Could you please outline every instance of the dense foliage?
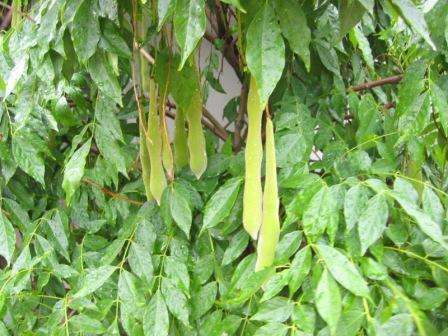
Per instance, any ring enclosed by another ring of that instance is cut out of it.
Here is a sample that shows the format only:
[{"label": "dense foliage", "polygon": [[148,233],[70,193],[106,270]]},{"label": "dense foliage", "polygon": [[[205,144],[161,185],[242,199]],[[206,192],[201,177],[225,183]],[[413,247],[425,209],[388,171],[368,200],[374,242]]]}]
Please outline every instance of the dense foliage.
[{"label": "dense foliage", "polygon": [[[2,2],[4,31],[0,37],[0,335],[216,335],[299,336],[312,335],[448,335],[448,197],[448,0],[370,0],[13,0],[11,6]],[[241,84],[241,94],[222,107],[223,124],[202,107],[212,90],[224,92],[220,77],[224,57]],[[198,68],[198,46],[207,42],[212,50],[203,67]],[[174,141],[170,144],[166,118],[175,118]]]}]

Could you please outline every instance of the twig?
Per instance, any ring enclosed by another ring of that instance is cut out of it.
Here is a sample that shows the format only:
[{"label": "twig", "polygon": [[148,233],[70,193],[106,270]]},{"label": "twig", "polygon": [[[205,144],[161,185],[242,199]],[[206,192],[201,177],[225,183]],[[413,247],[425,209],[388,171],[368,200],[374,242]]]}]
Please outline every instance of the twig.
[{"label": "twig", "polygon": [[112,191],[92,180],[84,177],[82,180],[83,183],[90,185],[98,189],[104,193],[105,194],[111,196],[111,197],[131,204],[138,205],[143,205],[144,203],[139,201],[133,200]]},{"label": "twig", "polygon": [[244,115],[246,114],[247,104],[248,88],[247,84],[243,84],[241,90],[239,106],[238,113],[237,117],[235,121],[235,127],[233,143],[233,147],[234,151],[238,152],[241,149],[242,141],[241,131],[244,124]]},{"label": "twig", "polygon": [[155,63],[155,59],[143,48],[139,46],[138,45],[136,41],[134,41],[134,48],[139,51],[144,58],[152,65],[156,64]]},{"label": "twig", "polygon": [[394,76],[388,77],[377,80],[372,81],[357,85],[353,86],[349,89],[356,92],[363,91],[379,86],[389,84],[395,84],[399,83],[402,79],[404,75],[396,75]]},{"label": "twig", "polygon": [[[241,82],[244,80],[243,75],[240,68],[239,58],[236,54],[234,47],[234,41],[232,40],[229,44],[227,40],[222,53],[231,67],[233,68],[236,75],[240,81]],[[219,38],[218,37],[207,31],[206,31],[204,35],[205,39],[207,40],[212,44],[214,44],[215,39]]]},{"label": "twig", "polygon": [[225,142],[227,140],[227,136],[228,138],[227,132],[224,128],[204,106],[203,109],[203,114],[210,122],[214,127],[220,134],[221,140],[222,138]]}]

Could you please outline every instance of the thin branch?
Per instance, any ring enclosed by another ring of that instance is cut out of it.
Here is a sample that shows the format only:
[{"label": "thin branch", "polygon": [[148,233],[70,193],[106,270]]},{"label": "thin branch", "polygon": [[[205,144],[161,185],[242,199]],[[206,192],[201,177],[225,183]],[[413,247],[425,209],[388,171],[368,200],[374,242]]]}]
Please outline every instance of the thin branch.
[{"label": "thin branch", "polygon": [[85,177],[81,179],[83,183],[90,185],[98,189],[105,194],[111,196],[111,197],[131,204],[138,205],[143,205],[144,203],[139,201],[133,200],[121,195],[121,194],[113,192],[113,191],[108,189],[94,181],[88,178]]},{"label": "thin branch", "polygon": [[389,77],[388,77],[377,80],[372,81],[357,85],[353,86],[348,90],[351,90],[357,92],[363,91],[379,86],[389,84],[395,84],[399,83],[402,79],[404,75],[397,75]]},{"label": "thin branch", "polygon": [[[232,40],[229,44],[227,40],[224,46],[223,54],[225,58],[231,67],[233,68],[236,75],[240,81],[241,83],[243,80],[243,75],[240,68],[239,58],[236,54],[236,52],[234,48],[234,43],[236,43]],[[212,45],[214,42],[218,37],[207,31],[206,31],[204,35],[205,39],[209,41]]]},{"label": "thin branch", "polygon": [[142,47],[138,46],[137,42],[135,40],[134,42],[134,48],[139,51],[144,58],[152,65],[156,64],[155,63],[155,59]]},{"label": "thin branch", "polygon": [[225,142],[227,140],[228,134],[227,136],[227,132],[224,128],[219,122],[219,121],[215,119],[213,115],[203,106],[203,114],[210,122],[214,127],[220,134],[221,140],[222,138]]}]

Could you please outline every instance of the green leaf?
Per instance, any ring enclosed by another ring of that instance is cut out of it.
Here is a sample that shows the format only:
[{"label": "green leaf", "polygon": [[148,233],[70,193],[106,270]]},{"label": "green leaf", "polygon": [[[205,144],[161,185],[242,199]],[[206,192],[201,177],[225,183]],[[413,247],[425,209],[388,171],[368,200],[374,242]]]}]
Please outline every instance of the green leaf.
[{"label": "green leaf", "polygon": [[318,244],[317,249],[321,258],[323,259],[333,277],[344,287],[351,292],[356,295],[365,297],[369,297],[369,289],[366,282],[354,265],[346,256],[334,248],[326,245]]},{"label": "green leaf", "polygon": [[370,139],[374,136],[378,128],[379,120],[379,114],[377,104],[372,96],[368,94],[368,95],[363,96],[358,109],[359,126],[356,132],[356,137],[358,144],[364,143]]},{"label": "green leaf", "polygon": [[97,52],[89,59],[88,64],[88,68],[90,75],[102,94],[111,99],[118,105],[122,106],[122,91],[118,81],[111,67],[107,61],[102,53]]},{"label": "green leaf", "polygon": [[118,285],[118,296],[120,300],[121,305],[126,307],[127,310],[132,311],[132,315],[137,317],[141,320],[143,313],[143,309],[145,301],[138,289],[137,278],[131,273],[125,270],[122,270],[119,276]]},{"label": "green leaf", "polygon": [[339,289],[337,284],[332,277],[326,268],[322,274],[316,289],[315,296],[315,300],[316,308],[319,314],[329,327],[332,335],[335,334],[339,319],[340,319],[342,308],[341,297]]},{"label": "green leaf", "polygon": [[410,336],[413,334],[414,330],[412,318],[410,314],[399,314],[391,317],[384,323],[381,326],[378,333],[379,336],[393,335],[398,336]]},{"label": "green leaf", "polygon": [[391,0],[392,4],[395,5],[400,14],[408,25],[414,29],[417,33],[421,35],[426,42],[435,50],[437,50],[430,36],[425,18],[422,11],[416,7],[412,1],[408,0]]},{"label": "green leaf", "polygon": [[348,190],[345,197],[344,206],[344,214],[346,221],[346,230],[349,231],[353,229],[356,226],[368,200],[369,194],[369,190],[365,187],[360,185],[356,185]]},{"label": "green leaf", "polygon": [[15,160],[19,167],[26,173],[37,181],[43,185],[45,184],[44,178],[45,172],[45,167],[44,162],[39,152],[39,148],[37,148],[38,145],[33,141],[35,137],[26,131],[19,131],[12,138],[12,152]]},{"label": "green leaf", "polygon": [[134,242],[131,246],[129,252],[128,259],[129,265],[131,269],[139,278],[144,279],[149,284],[151,280],[153,275],[153,266],[150,251],[144,248],[141,244]]},{"label": "green leaf", "polygon": [[249,25],[246,38],[247,44],[246,55],[246,59],[249,70],[256,80],[261,103],[264,106],[277,84],[281,77],[285,63],[285,48],[281,33],[274,11],[269,2],[265,2]]},{"label": "green leaf", "polygon": [[206,204],[204,212],[203,226],[201,229],[201,233],[205,230],[213,227],[217,225],[225,219],[229,214],[235,203],[242,181],[242,177],[237,177],[235,178],[229,179],[226,183],[217,190]]},{"label": "green leaf", "polygon": [[240,0],[221,0],[221,2],[228,3],[226,4],[232,5],[242,12],[245,13],[246,13],[246,11],[243,7]]},{"label": "green leaf", "polygon": [[6,99],[14,90],[19,81],[27,69],[28,61],[28,57],[24,56],[17,62],[13,68],[10,73],[7,81],[3,99],[4,102]]},{"label": "green leaf", "polygon": [[80,314],[74,316],[68,320],[68,323],[79,331],[79,332],[91,334],[105,334],[103,333],[107,330],[106,329],[102,323],[96,319],[90,317],[84,314]]},{"label": "green leaf", "polygon": [[217,282],[210,282],[200,288],[198,292],[194,293],[192,296],[192,317],[195,321],[201,317],[214,305],[217,293]]},{"label": "green leaf", "polygon": [[339,0],[339,18],[340,22],[339,33],[339,39],[343,38],[362,18],[366,10],[364,6],[360,2],[356,0]]},{"label": "green leaf", "polygon": [[425,186],[422,196],[422,203],[424,212],[430,216],[435,222],[441,225],[443,221],[445,212],[443,206],[435,192],[429,187]]},{"label": "green leaf", "polygon": [[361,267],[364,274],[369,278],[375,280],[384,280],[386,279],[388,275],[386,266],[382,264],[377,262],[371,258],[364,258],[362,259],[361,260]]},{"label": "green leaf", "polygon": [[68,237],[61,218],[59,211],[56,212],[52,219],[47,221],[49,227],[51,231],[51,235],[54,240],[56,245],[55,248],[58,251],[69,261],[70,260],[69,253],[69,244]]},{"label": "green leaf", "polygon": [[5,215],[0,211],[0,253],[6,260],[8,264],[11,262],[11,258],[14,252],[16,240],[16,236],[15,231],[12,225]]},{"label": "green leaf", "polygon": [[273,275],[269,280],[264,287],[264,292],[262,297],[259,302],[261,302],[272,299],[275,296],[287,285],[290,278],[290,269],[287,269]]},{"label": "green leaf", "polygon": [[273,322],[275,323],[269,323],[257,329],[254,335],[255,336],[286,336],[287,333],[289,329],[287,325],[281,323],[277,323]]},{"label": "green leaf", "polygon": [[239,257],[243,253],[246,248],[249,241],[249,236],[245,230],[241,230],[235,234],[229,242],[229,247],[225,250],[222,261],[222,265],[224,266],[229,264]]},{"label": "green leaf", "polygon": [[279,264],[286,263],[291,256],[298,250],[301,244],[302,240],[302,233],[299,231],[294,231],[284,235],[280,240],[276,249],[275,261]]},{"label": "green leaf", "polygon": [[99,23],[96,14],[96,2],[92,1],[83,1],[79,7],[74,17],[73,22],[71,35],[73,42],[73,46],[81,63],[86,63],[86,61],[94,55],[101,35]]},{"label": "green leaf", "polygon": [[80,298],[88,295],[92,293],[102,286],[110,277],[114,273],[116,269],[114,266],[105,265],[100,267],[86,270],[87,273],[83,279],[80,288],[73,296],[75,298]]},{"label": "green leaf", "polygon": [[163,278],[161,284],[161,292],[164,298],[168,308],[171,313],[185,325],[188,326],[189,324],[189,316],[190,314],[187,299],[184,293],[176,286],[173,283],[170,279]]},{"label": "green leaf", "polygon": [[172,0],[168,0],[164,1],[158,1],[157,3],[158,23],[157,30],[160,31],[163,25],[168,18],[173,12],[175,7],[176,1]]},{"label": "green leaf", "polygon": [[84,171],[86,162],[87,155],[89,154],[91,146],[91,138],[88,139],[71,157],[65,166],[63,179],[62,186],[66,193],[66,200],[68,205],[70,204],[71,198],[75,192],[79,187],[81,179],[84,175]]},{"label": "green leaf", "polygon": [[291,319],[298,327],[300,329],[310,334],[314,334],[315,325],[316,319],[316,313],[314,307],[302,303],[294,306],[294,308]]},{"label": "green leaf", "polygon": [[104,26],[101,44],[106,50],[119,56],[128,59],[132,59],[132,53],[128,45],[120,34],[120,30],[110,21],[106,21]]},{"label": "green leaf", "polygon": [[177,0],[174,16],[174,22],[175,34],[181,50],[181,60],[179,65],[179,69],[182,69],[186,61],[197,45],[199,41],[205,33],[206,25],[205,4],[204,0]]},{"label": "green leaf", "polygon": [[152,297],[145,310],[143,321],[143,330],[145,336],[152,336],[156,335],[161,336],[167,336],[169,331],[169,316],[166,304],[160,291],[157,291]]},{"label": "green leaf", "polygon": [[448,245],[444,238],[443,234],[439,225],[427,214],[423,212],[413,203],[409,200],[395,192],[390,193],[394,199],[398,202],[408,215],[413,218],[419,227],[421,231],[431,238],[433,240],[438,243],[446,250],[448,250]]},{"label": "green leaf", "polygon": [[122,174],[127,177],[127,168],[126,159],[123,151],[116,140],[112,139],[108,130],[101,124],[95,127],[95,141],[101,154],[106,161],[111,165],[115,167]]},{"label": "green leaf", "polygon": [[398,94],[398,100],[396,108],[396,112],[397,116],[405,115],[409,111],[410,111],[418,98],[424,86],[424,77],[426,70],[426,64],[422,61],[417,61],[409,65],[401,82],[400,82]]},{"label": "green leaf", "polygon": [[334,196],[327,186],[324,186],[314,195],[304,212],[303,219],[303,226],[306,236],[313,241],[320,237],[325,231],[327,227],[333,227],[338,220],[339,216],[337,210],[334,206],[337,202],[334,198]]},{"label": "green leaf", "polygon": [[388,216],[388,206],[386,200],[385,194],[377,194],[367,202],[366,206],[359,219],[358,227],[358,231],[360,239],[361,247],[361,253],[364,254],[369,246],[376,242],[382,235],[386,227]]},{"label": "green leaf", "polygon": [[291,48],[303,61],[307,70],[310,71],[310,54],[309,47],[311,40],[311,32],[308,26],[306,17],[298,1],[290,0],[278,0],[274,2],[282,33],[288,41]]},{"label": "green leaf", "polygon": [[187,201],[180,192],[179,193],[176,189],[172,189],[170,195],[170,209],[171,215],[174,220],[179,227],[186,235],[188,238],[190,235],[190,230],[192,219],[192,215],[191,210]]},{"label": "green leaf", "polygon": [[256,313],[252,316],[251,320],[270,322],[283,322],[287,320],[291,315],[294,307],[294,303],[286,298],[280,297],[276,297],[272,299],[264,302],[263,302],[258,309]]},{"label": "green leaf", "polygon": [[119,120],[117,116],[118,110],[114,102],[106,97],[105,95],[101,94],[97,97],[95,108],[95,117],[98,123],[102,125],[107,133],[113,138],[120,141],[123,141],[123,136]]},{"label": "green leaf", "polygon": [[438,113],[439,117],[440,123],[446,135],[448,135],[448,94],[434,82],[430,82],[431,97],[433,104],[433,108],[436,113]]},{"label": "green leaf", "polygon": [[311,250],[309,246],[306,246],[298,252],[294,257],[291,263],[290,273],[289,288],[290,295],[292,295],[299,289],[309,272],[310,272],[312,260]]},{"label": "green leaf", "polygon": [[190,278],[186,264],[179,258],[172,256],[168,256],[165,260],[165,265],[164,269],[166,276],[172,280],[176,286],[181,287],[185,292],[189,292],[190,282]]}]

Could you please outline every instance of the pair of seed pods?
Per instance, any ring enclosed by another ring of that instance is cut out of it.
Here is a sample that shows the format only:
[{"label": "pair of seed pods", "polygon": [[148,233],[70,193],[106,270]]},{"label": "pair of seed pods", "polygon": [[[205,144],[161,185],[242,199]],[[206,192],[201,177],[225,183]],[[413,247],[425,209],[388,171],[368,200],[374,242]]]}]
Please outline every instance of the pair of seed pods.
[{"label": "pair of seed pods", "polygon": [[[166,123],[165,112],[165,103],[168,93],[168,82],[159,97],[154,79],[152,77],[149,82],[149,95],[150,103],[146,129],[144,116],[139,117],[144,119],[140,124],[140,157],[142,168],[142,176],[148,201],[154,198],[159,204],[164,190],[167,184],[167,179],[172,180],[174,176],[174,164],[178,170],[189,163],[191,169],[198,179],[207,168],[206,143],[201,123],[202,115],[202,100],[200,92],[199,82],[189,105],[185,112],[178,108],[176,113],[174,139],[174,158],[169,140]],[[185,128],[185,120],[188,125],[188,134]]]},{"label": "pair of seed pods", "polygon": [[256,271],[271,266],[274,261],[276,247],[278,243],[280,230],[280,225],[278,213],[279,205],[276,164],[274,132],[272,123],[269,114],[266,119],[265,166],[265,178],[264,193],[262,189],[261,174],[263,151],[261,132],[264,107],[260,99],[255,78],[251,77],[247,104],[248,120],[248,131],[245,154],[245,181],[243,201],[243,225],[245,229],[253,239],[258,240],[257,253]]}]

